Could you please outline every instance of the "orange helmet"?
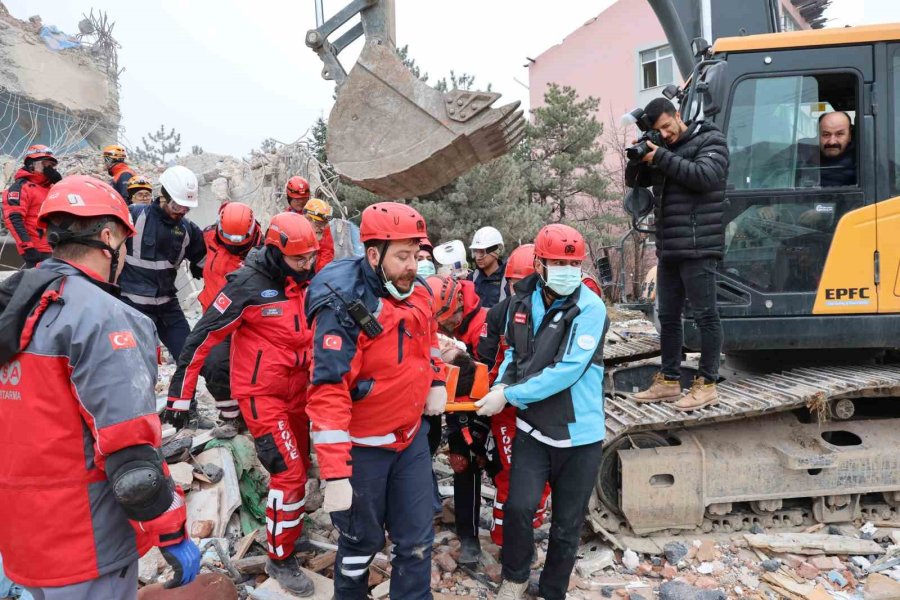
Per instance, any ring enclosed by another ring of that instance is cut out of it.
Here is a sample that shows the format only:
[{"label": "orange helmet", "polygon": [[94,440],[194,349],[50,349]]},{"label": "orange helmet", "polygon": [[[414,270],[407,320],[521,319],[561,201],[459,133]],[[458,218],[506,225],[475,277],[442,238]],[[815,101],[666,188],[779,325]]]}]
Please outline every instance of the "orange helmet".
[{"label": "orange helmet", "polygon": [[24,161],[27,163],[31,161],[42,159],[52,159],[56,161],[53,151],[50,147],[43,145],[33,145],[28,148],[24,157]]},{"label": "orange helmet", "polygon": [[[119,194],[107,183],[86,175],[72,175],[64,178],[51,188],[39,212],[39,226],[49,228],[48,220],[52,215],[67,214],[76,217],[86,218],[104,216],[110,216],[121,222],[127,228],[129,237],[135,234],[131,215],[126,204]],[[54,232],[51,227],[51,233],[49,237],[52,245]],[[55,232],[58,242],[60,237],[59,232]]]},{"label": "orange helmet", "polygon": [[318,198],[311,198],[305,205],[303,210],[304,214],[318,221],[327,223],[332,220],[332,207],[326,202]]},{"label": "orange helmet", "polygon": [[223,206],[219,213],[217,221],[217,233],[220,240],[227,245],[234,246],[242,246],[250,243],[256,238],[257,224],[250,206],[239,202],[229,202]]},{"label": "orange helmet", "polygon": [[518,247],[509,255],[505,268],[504,277],[508,279],[522,279],[534,273],[534,244],[523,244]]},{"label": "orange helmet", "polygon": [[289,199],[309,200],[310,196],[310,186],[308,181],[304,178],[300,176],[293,176],[288,181],[286,185],[286,194]]},{"label": "orange helmet", "polygon": [[127,187],[127,191],[131,194],[139,190],[143,190],[152,191],[153,185],[150,179],[142,175],[138,175],[131,178],[128,182]]},{"label": "orange helmet", "polygon": [[319,249],[319,244],[311,224],[301,215],[291,212],[282,212],[272,218],[265,237],[265,245],[274,246],[287,256],[297,256]]},{"label": "orange helmet", "polygon": [[427,236],[425,220],[414,208],[404,204],[392,202],[382,202],[371,205],[364,209],[361,220],[360,233],[360,240],[364,242],[372,240],[382,240],[389,241],[407,239],[413,239],[420,240]]},{"label": "orange helmet", "polygon": [[124,161],[127,157],[127,153],[124,146],[116,144],[104,146],[102,152],[102,156],[106,159],[110,159],[116,161]]},{"label": "orange helmet", "polygon": [[537,257],[544,259],[571,260],[583,260],[586,256],[586,246],[583,236],[575,229],[565,224],[553,223],[542,228],[535,239],[534,252]]},{"label": "orange helmet", "polygon": [[436,276],[429,276],[426,281],[435,299],[435,317],[438,322],[442,322],[456,313],[462,305],[462,286],[455,278],[447,276]]}]

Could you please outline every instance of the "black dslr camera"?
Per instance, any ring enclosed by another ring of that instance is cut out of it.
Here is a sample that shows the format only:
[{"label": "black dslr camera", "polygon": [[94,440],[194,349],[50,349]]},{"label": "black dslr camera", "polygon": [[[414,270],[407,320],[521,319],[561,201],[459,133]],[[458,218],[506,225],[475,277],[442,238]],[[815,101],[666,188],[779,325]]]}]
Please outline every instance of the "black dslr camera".
[{"label": "black dslr camera", "polygon": [[659,147],[665,147],[664,139],[659,131],[653,129],[653,123],[649,119],[643,108],[639,107],[630,112],[625,114],[622,118],[623,124],[635,124],[642,133],[642,135],[635,144],[626,148],[625,153],[630,164],[638,164],[652,150],[648,145],[648,141]]}]

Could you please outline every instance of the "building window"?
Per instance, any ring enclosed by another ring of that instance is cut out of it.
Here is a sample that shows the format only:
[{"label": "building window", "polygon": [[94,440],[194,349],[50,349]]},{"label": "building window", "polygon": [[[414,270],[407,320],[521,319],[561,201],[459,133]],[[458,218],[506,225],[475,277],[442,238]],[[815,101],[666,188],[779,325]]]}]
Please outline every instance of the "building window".
[{"label": "building window", "polygon": [[674,61],[670,47],[667,45],[641,52],[640,54],[642,74],[642,85],[641,89],[643,90],[675,83],[674,76]]},{"label": "building window", "polygon": [[785,32],[799,31],[803,29],[798,22],[785,10],[782,10],[781,21],[782,21],[781,26],[782,31]]}]

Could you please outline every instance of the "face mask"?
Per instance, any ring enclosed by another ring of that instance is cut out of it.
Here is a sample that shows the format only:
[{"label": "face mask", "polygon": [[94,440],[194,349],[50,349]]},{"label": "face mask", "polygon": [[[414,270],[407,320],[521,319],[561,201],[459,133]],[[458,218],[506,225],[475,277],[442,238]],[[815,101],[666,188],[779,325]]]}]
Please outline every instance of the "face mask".
[{"label": "face mask", "polygon": [[573,293],[579,287],[582,277],[582,270],[580,267],[568,266],[546,266],[547,273],[546,284],[552,291],[561,296],[567,296]]},{"label": "face mask", "polygon": [[425,277],[431,276],[436,274],[436,270],[434,265],[431,261],[427,260],[420,260],[417,264],[417,275],[424,278]]},{"label": "face mask", "polygon": [[43,173],[50,183],[53,184],[58,183],[62,179],[62,175],[53,167],[44,167]]},{"label": "face mask", "polygon": [[416,284],[415,283],[410,287],[409,291],[405,293],[401,293],[396,287],[390,280],[386,280],[384,284],[385,288],[392,297],[397,300],[404,300],[412,295]]}]

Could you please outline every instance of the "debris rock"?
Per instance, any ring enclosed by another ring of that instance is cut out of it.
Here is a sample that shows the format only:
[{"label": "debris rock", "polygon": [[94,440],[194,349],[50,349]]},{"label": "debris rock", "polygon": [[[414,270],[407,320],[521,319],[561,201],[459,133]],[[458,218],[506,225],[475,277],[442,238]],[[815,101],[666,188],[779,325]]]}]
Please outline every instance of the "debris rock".
[{"label": "debris rock", "polygon": [[758,523],[754,523],[750,530],[751,533],[756,534],[763,534],[765,533],[765,529],[757,522]]},{"label": "debris rock", "polygon": [[180,486],[185,492],[190,491],[193,480],[193,467],[187,462],[178,463],[169,465],[169,470],[172,477],[176,484]]},{"label": "debris rock", "polygon": [[613,565],[615,556],[611,548],[603,545],[594,543],[585,545],[581,548],[579,553],[580,557],[577,561],[576,566],[577,573],[582,577],[587,577],[596,572],[604,569]]},{"label": "debris rock", "polygon": [[433,556],[434,563],[438,565],[442,572],[451,573],[457,569],[457,563],[451,556],[449,552],[439,552]]},{"label": "debris rock", "polygon": [[371,590],[372,597],[376,600],[387,597],[389,593],[390,589],[390,580],[386,580]]},{"label": "debris rock", "polygon": [[840,587],[844,587],[848,585],[848,581],[841,573],[836,570],[833,570],[828,573],[828,578],[831,582]]},{"label": "debris rock", "polygon": [[745,534],[745,538],[752,547],[770,550],[776,552],[792,552],[798,554],[814,555],[827,554],[831,555],[852,554],[859,555],[882,554],[886,551],[874,541],[858,539],[847,536],[839,535],[809,534],[801,533],[783,533],[775,535],[765,535]]},{"label": "debris rock", "polygon": [[659,586],[659,600],[727,600],[727,596],[724,592],[717,590],[713,591],[701,589],[680,581],[668,581]]},{"label": "debris rock", "polygon": [[688,549],[682,542],[668,542],[663,548],[666,559],[670,565],[676,565],[688,555]]},{"label": "debris rock", "polygon": [[778,571],[781,565],[781,561],[777,559],[769,559],[761,562],[760,565],[765,571],[772,572]]},{"label": "debris rock", "polygon": [[895,600],[900,598],[900,584],[887,576],[877,573],[869,576],[864,587],[863,594],[865,600]]},{"label": "debris rock", "polygon": [[809,559],[809,562],[818,569],[822,571],[828,571],[834,569],[843,569],[843,564],[836,556],[814,556]]},{"label": "debris rock", "polygon": [[853,564],[864,570],[868,570],[871,566],[871,562],[866,558],[862,556],[852,556],[850,559]]},{"label": "debris rock", "polygon": [[715,545],[715,541],[708,539],[702,541],[698,549],[696,559],[702,562],[708,562],[714,560],[716,556]]},{"label": "debris rock", "polygon": [[670,564],[666,564],[662,569],[660,573],[663,578],[668,580],[669,579],[674,579],[677,575],[677,571],[676,567]]},{"label": "debris rock", "polygon": [[213,520],[195,520],[191,526],[190,537],[200,539],[211,537],[215,523]]},{"label": "debris rock", "polygon": [[[200,573],[195,581],[190,584],[172,589],[165,589],[163,584],[153,584],[140,589],[137,595],[139,600],[238,600],[238,592],[233,582],[226,575],[219,573]],[[270,596],[264,599],[269,600]]]},{"label": "debris rock", "polygon": [[640,562],[638,557],[636,553],[631,549],[627,549],[624,553],[622,559],[622,564],[629,570],[633,571],[637,569]]},{"label": "debris rock", "polygon": [[716,588],[720,585],[717,580],[711,577],[701,577],[697,579],[697,580],[695,585],[702,589],[711,590]]},{"label": "debris rock", "polygon": [[502,580],[502,565],[498,564],[493,564],[484,566],[484,574],[492,581],[499,584]]},{"label": "debris rock", "polygon": [[161,569],[167,564],[160,551],[157,547],[154,547],[139,559],[139,568],[138,577],[140,582],[146,585],[156,581]]},{"label": "debris rock", "polygon": [[708,575],[714,572],[713,562],[702,562],[696,569],[697,572],[703,575]]},{"label": "debris rock", "polygon": [[739,582],[744,586],[751,589],[757,589],[760,584],[759,578],[753,575],[745,568],[743,568],[741,573],[738,578]]},{"label": "debris rock", "polygon": [[819,574],[819,569],[807,562],[803,562],[796,570],[798,575],[806,579],[810,580],[814,580]]}]

